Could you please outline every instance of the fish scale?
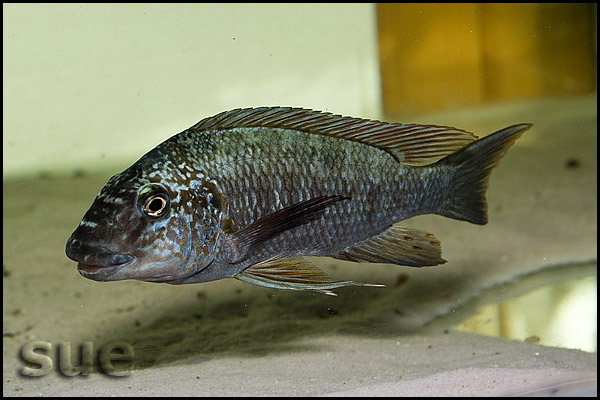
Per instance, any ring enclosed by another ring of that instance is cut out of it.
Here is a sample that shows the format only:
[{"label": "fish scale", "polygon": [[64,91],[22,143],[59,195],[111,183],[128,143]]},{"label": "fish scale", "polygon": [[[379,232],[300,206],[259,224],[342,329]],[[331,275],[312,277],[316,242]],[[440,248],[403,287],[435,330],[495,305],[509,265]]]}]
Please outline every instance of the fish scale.
[{"label": "fish scale", "polygon": [[[329,193],[323,188],[330,185],[334,193],[351,196],[345,214],[349,217],[343,223],[338,219],[336,224],[335,216],[345,211],[340,206],[332,206],[322,219],[294,229],[301,232],[303,240],[297,245],[312,255],[321,255],[318,251],[323,249],[323,242],[328,249],[341,249],[356,241],[368,238],[393,216],[384,209],[379,211],[378,224],[372,227],[354,222],[366,219],[371,209],[376,208],[379,203],[378,196],[367,196],[365,189],[378,192],[377,187],[389,187],[394,180],[388,178],[396,176],[395,171],[370,180],[371,185],[367,187],[359,178],[359,173],[351,169],[346,165],[338,166],[345,160],[352,160],[355,164],[369,166],[371,160],[383,157],[390,158],[390,166],[399,167],[388,154],[372,154],[380,152],[373,148],[360,152],[358,143],[348,142],[346,151],[339,153],[335,139],[323,136],[313,138],[311,147],[305,146],[303,154],[297,154],[296,149],[286,148],[280,149],[283,161],[274,157],[263,158],[264,148],[273,147],[273,142],[287,136],[298,136],[296,132],[284,131],[268,135],[250,128],[247,132],[240,133],[243,137],[255,139],[245,142],[244,151],[252,144],[254,158],[248,159],[244,153],[243,164],[250,167],[251,173],[242,167],[234,164],[235,160],[225,160],[225,164],[233,163],[230,167],[223,171],[221,163],[214,165],[210,175],[223,182],[249,182],[236,188],[224,186],[224,197],[240,199],[239,208],[231,211],[237,216],[238,225],[243,228],[265,215],[277,210],[269,194],[283,191],[287,196],[281,204],[281,209],[304,199]],[[261,172],[260,167],[264,170],[278,170],[282,181],[286,182],[286,187],[278,187],[267,174],[255,173]],[[321,172],[317,175],[309,175],[306,166],[313,163],[325,164],[333,168],[327,170],[322,166],[317,167]],[[337,234],[334,241],[316,234],[330,226]],[[278,248],[271,245],[271,251],[291,252],[290,246]],[[265,200],[256,205],[252,200],[253,193]],[[325,161],[334,148],[336,154],[328,164]],[[279,237],[276,241],[285,245],[291,241]],[[345,189],[341,188],[343,181],[349,186]],[[344,179],[340,180],[340,174],[344,174]],[[236,154],[236,149],[232,149],[232,154]],[[241,171],[244,179],[238,175]],[[386,196],[394,194],[386,192]],[[356,231],[362,227],[362,231]]]},{"label": "fish scale", "polygon": [[191,284],[226,278],[236,278],[249,283],[277,289],[312,290],[328,294],[336,287],[371,284],[335,280],[306,261],[302,256],[327,256],[349,261],[390,263],[415,267],[443,264],[440,242],[431,233],[402,227],[398,223],[415,215],[435,214],[479,224],[487,223],[485,194],[491,171],[506,151],[531,124],[514,125],[479,139],[470,132],[450,127],[382,122],[342,116],[298,108],[261,107],[228,111],[205,119],[160,144],[123,172],[112,177],[100,193],[67,243],[66,255],[78,263],[78,270],[85,277],[100,281],[132,279],[173,284]]}]

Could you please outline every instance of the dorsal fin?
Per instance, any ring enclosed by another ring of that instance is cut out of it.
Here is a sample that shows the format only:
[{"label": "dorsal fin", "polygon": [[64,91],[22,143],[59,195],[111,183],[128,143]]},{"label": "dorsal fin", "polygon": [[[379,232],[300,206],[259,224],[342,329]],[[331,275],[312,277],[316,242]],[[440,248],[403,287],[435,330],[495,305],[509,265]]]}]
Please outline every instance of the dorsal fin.
[{"label": "dorsal fin", "polygon": [[199,131],[251,127],[266,127],[287,129],[330,136],[358,142],[379,148],[389,153],[398,161],[406,164],[417,165],[429,164],[455,152],[478,138],[473,134],[463,130],[444,126],[392,123],[335,115],[331,113],[299,108],[275,107],[261,107],[230,110],[202,120],[189,129]]}]

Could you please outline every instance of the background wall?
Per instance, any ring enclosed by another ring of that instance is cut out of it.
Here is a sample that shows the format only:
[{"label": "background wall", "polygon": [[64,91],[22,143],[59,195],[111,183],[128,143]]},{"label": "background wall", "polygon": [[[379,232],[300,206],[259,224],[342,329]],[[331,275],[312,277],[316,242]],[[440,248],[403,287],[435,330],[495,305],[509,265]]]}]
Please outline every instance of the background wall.
[{"label": "background wall", "polygon": [[206,117],[231,108],[268,105],[300,106],[350,115],[377,118],[380,110],[380,90],[377,50],[375,5],[281,4],[126,4],[3,4],[3,176],[35,174],[42,170],[50,173],[71,173],[76,169],[114,168],[115,164],[126,166],[165,139]]},{"label": "background wall", "polygon": [[472,4],[173,4],[82,4],[3,4],[3,176],[28,175],[41,172],[71,173],[75,170],[112,169],[125,166],[168,137],[188,127],[203,118],[231,108],[265,105],[300,106],[356,116],[406,121],[411,113],[468,107],[498,101],[595,93],[597,84],[596,4]]},{"label": "background wall", "polygon": [[491,4],[487,3],[441,4],[379,4],[377,8],[384,110],[389,116],[400,116],[412,112],[457,108],[484,103],[522,99],[546,98],[556,96],[590,94],[596,92],[597,78],[597,9],[595,4]]}]

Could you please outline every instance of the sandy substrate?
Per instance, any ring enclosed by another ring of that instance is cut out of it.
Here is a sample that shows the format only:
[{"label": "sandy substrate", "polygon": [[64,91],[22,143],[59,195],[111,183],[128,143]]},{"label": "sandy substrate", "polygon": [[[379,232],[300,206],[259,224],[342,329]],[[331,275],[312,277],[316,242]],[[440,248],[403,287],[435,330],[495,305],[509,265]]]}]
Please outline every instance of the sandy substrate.
[{"label": "sandy substrate", "polygon": [[[82,278],[64,254],[65,243],[105,181],[121,167],[104,174],[78,173],[76,177],[62,178],[45,176],[35,179],[4,181],[3,260],[3,390],[5,396],[154,395],[225,395],[236,396],[273,395],[411,396],[428,395],[595,395],[598,355],[458,332],[436,323],[491,287],[529,279],[538,272],[559,271],[557,279],[580,273],[582,265],[597,262],[597,166],[596,97],[529,102],[427,116],[413,122],[453,125],[484,134],[514,123],[532,122],[535,126],[518,141],[493,173],[488,194],[490,223],[481,227],[436,216],[417,217],[404,224],[433,232],[442,241],[444,266],[420,269],[381,265],[354,264],[325,259],[314,261],[336,278],[387,284],[385,288],[342,288],[335,297],[307,292],[276,291],[229,280],[180,287],[131,281],[100,283]],[[55,347],[61,342],[92,342],[96,351],[110,341],[119,340],[133,345],[135,368],[129,376],[117,378],[98,372],[86,377],[66,377],[58,372],[57,353],[52,349],[53,371],[42,377],[26,377],[19,374],[25,363],[19,355],[24,344],[35,340],[49,342]]]}]

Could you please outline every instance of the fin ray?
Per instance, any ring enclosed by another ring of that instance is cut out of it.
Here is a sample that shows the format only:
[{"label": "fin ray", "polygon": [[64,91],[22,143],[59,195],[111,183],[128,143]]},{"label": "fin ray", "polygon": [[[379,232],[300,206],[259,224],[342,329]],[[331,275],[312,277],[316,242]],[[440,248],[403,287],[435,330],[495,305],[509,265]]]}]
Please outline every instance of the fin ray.
[{"label": "fin ray", "polygon": [[436,239],[434,235],[423,231],[401,227],[397,225],[392,225],[386,230],[379,234],[361,242],[332,257],[349,261],[361,262],[388,263],[415,267],[439,265],[446,262],[441,256],[441,243]]},{"label": "fin ray", "polygon": [[255,264],[240,272],[235,278],[251,284],[270,288],[294,290],[313,290],[324,294],[336,296],[336,294],[328,290],[346,286],[382,286],[384,285],[367,284],[350,281],[335,281],[325,273],[306,261],[296,257],[275,257]]},{"label": "fin ray", "polygon": [[391,154],[397,161],[411,165],[422,165],[434,162],[456,151],[477,139],[474,134],[460,129],[442,126],[392,123],[350,117],[300,108],[278,107],[261,107],[230,110],[202,120],[189,129],[199,131],[253,127],[266,127],[288,129],[329,136],[358,142],[378,148]]},{"label": "fin ray", "polygon": [[232,258],[228,261],[231,263],[242,261],[252,249],[254,247],[270,239],[283,232],[293,228],[310,222],[320,217],[323,211],[328,207],[340,201],[349,198],[337,195],[330,196],[321,196],[297,203],[266,216],[258,220],[244,228],[234,233],[227,240],[231,250]]},{"label": "fin ray", "polygon": [[438,214],[452,218],[482,225],[487,223],[487,204],[485,196],[491,172],[508,149],[533,124],[518,124],[503,129],[486,136],[439,161],[438,165],[454,168],[455,171],[451,181],[451,191],[445,204]]}]

